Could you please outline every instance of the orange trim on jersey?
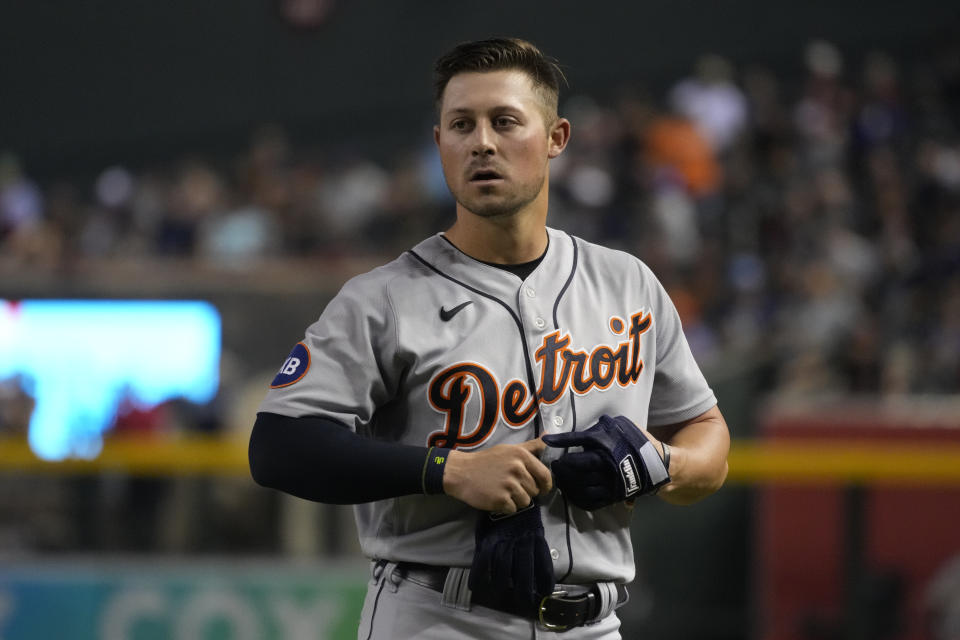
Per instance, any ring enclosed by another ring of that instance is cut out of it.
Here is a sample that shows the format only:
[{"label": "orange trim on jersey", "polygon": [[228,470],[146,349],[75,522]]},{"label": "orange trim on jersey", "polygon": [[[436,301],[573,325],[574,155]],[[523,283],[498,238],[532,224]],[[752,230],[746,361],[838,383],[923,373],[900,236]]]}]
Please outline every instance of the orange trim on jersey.
[{"label": "orange trim on jersey", "polygon": [[304,342],[300,341],[294,345],[302,345],[306,353],[307,364],[303,372],[295,379],[285,383],[277,385],[270,384],[270,389],[277,389],[287,387],[301,380],[310,369],[311,361],[310,350]]},{"label": "orange trim on jersey", "polygon": [[[569,388],[577,395],[584,395],[590,391],[594,385],[589,369],[590,365],[590,355],[584,350],[575,351],[571,350],[565,350],[562,354],[563,360],[571,362],[571,368],[566,383]],[[588,375],[588,379],[584,381],[584,373]]]},{"label": "orange trim on jersey", "polygon": [[[632,332],[633,321],[637,319],[641,326],[635,337],[632,333],[614,346],[603,344],[595,346],[589,353],[585,350],[575,350],[568,348],[571,341],[569,333],[561,335],[559,330],[546,335],[534,355],[540,366],[540,378],[537,394],[541,405],[550,405],[558,401],[568,388],[579,396],[584,396],[594,390],[607,390],[615,382],[622,388],[635,384],[643,367],[643,359],[639,357],[640,337],[652,326],[651,314],[642,310],[630,315],[630,325],[618,316],[612,316],[608,321],[611,331],[622,336],[629,326]],[[545,398],[544,388],[548,379],[556,385],[556,398]],[[636,372],[631,366],[631,354],[636,358]],[[615,331],[614,323],[622,326],[619,332]],[[548,360],[553,364],[552,370],[545,366]],[[547,349],[548,345],[553,347],[552,352]],[[599,375],[594,375],[595,366]],[[604,384],[599,379],[608,379]]]},{"label": "orange trim on jersey", "polygon": [[[624,332],[626,328],[626,324],[624,320],[617,316],[612,316],[609,320],[609,325],[611,332],[616,335],[620,335]],[[619,325],[619,329],[615,328],[614,322]]]},{"label": "orange trim on jersey", "polygon": [[[436,437],[444,437],[457,441],[474,436],[483,427],[484,419],[487,415],[486,406],[487,402],[483,382],[474,372],[464,371],[458,376],[445,381],[445,386],[451,384],[460,377],[472,377],[476,382],[475,387],[465,386],[466,394],[461,404],[461,419],[460,424],[454,425],[450,424],[451,414],[434,403],[430,393],[436,380],[443,377],[452,370],[466,366],[472,366],[482,371],[489,379],[493,386],[493,414],[491,426],[481,438],[475,442],[465,446],[454,444],[453,448],[472,449],[484,443],[494,432],[501,413],[500,398],[500,387],[496,377],[488,368],[479,363],[471,361],[464,361],[448,367],[432,378],[427,388],[427,401],[433,409],[445,416],[445,428],[428,434],[427,443],[431,442]],[[466,409],[474,388],[479,389],[480,403],[480,420],[471,432],[463,434],[463,420],[466,416]]]},{"label": "orange trim on jersey", "polygon": [[[620,360],[615,357],[615,352],[605,345],[601,345],[592,350],[589,360],[591,383],[591,387],[603,390],[609,388],[618,377],[618,371],[620,367]],[[594,362],[596,358],[598,374],[601,367],[606,366],[606,371],[604,377],[609,377],[609,381],[605,384],[599,383],[594,371]],[[609,354],[609,358],[606,362],[600,361],[600,354],[604,351]],[[621,345],[618,351],[626,347],[626,345]]]},{"label": "orange trim on jersey", "polygon": [[541,405],[551,405],[557,402],[565,395],[564,390],[568,385],[569,374],[565,374],[564,366],[560,366],[560,376],[557,396],[551,400],[544,399],[544,386],[547,380],[547,374],[553,375],[556,371],[548,372],[545,367],[545,363],[547,356],[547,344],[552,340],[556,341],[554,368],[556,369],[556,358],[566,362],[564,355],[567,351],[566,347],[570,344],[571,339],[568,333],[562,335],[558,329],[543,337],[540,347],[534,352],[534,357],[540,366],[540,379],[536,392],[536,396]]},{"label": "orange trim on jersey", "polygon": [[[517,409],[516,413],[521,416],[526,415],[524,419],[518,422],[510,419],[507,414],[506,407],[515,405],[519,407],[527,398],[529,391],[528,386],[522,380],[514,379],[509,382],[504,388],[502,395],[501,410],[503,420],[511,428],[519,428],[527,425],[536,413],[537,397],[530,397],[530,401],[525,409]],[[511,401],[507,398],[508,393],[515,397],[519,394],[520,396],[515,403]]]},{"label": "orange trim on jersey", "polygon": [[[652,314],[641,310],[629,316],[629,323],[618,315],[608,318],[609,329],[616,335],[628,335],[614,345],[598,344],[591,351],[570,349],[571,334],[556,330],[544,336],[533,356],[540,367],[539,383],[534,392],[522,379],[512,379],[502,388],[493,372],[478,362],[466,361],[449,366],[431,378],[427,391],[428,404],[445,417],[444,429],[429,433],[428,444],[442,441],[467,450],[479,446],[490,437],[501,419],[509,428],[516,429],[527,425],[540,407],[554,404],[571,391],[578,396],[584,396],[594,390],[606,390],[616,382],[622,389],[636,383],[645,366],[640,355],[641,336],[652,326]],[[480,391],[480,420],[471,433],[462,433],[474,387]],[[551,384],[549,399],[545,397],[544,388],[548,380]],[[434,402],[434,395],[448,405],[444,408]],[[487,398],[486,387],[495,397]],[[471,385],[464,381],[471,377],[475,384]],[[460,443],[479,436],[475,442]],[[461,385],[459,389],[452,389],[453,384]]]}]

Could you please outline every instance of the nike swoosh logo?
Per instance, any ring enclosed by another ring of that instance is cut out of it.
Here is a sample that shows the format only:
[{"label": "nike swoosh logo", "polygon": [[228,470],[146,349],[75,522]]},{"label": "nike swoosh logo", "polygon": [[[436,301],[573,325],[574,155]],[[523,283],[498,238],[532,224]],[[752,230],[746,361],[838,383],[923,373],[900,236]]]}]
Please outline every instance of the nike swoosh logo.
[{"label": "nike swoosh logo", "polygon": [[458,313],[467,306],[473,302],[471,301],[467,301],[447,311],[443,306],[440,309],[440,316],[441,320],[445,322],[450,320]]}]

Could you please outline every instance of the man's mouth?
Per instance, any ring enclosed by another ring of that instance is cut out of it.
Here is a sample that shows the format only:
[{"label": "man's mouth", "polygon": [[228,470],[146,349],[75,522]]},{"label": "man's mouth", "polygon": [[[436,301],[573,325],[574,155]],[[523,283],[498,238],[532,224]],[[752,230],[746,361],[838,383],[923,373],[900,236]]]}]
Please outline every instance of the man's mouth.
[{"label": "man's mouth", "polygon": [[490,182],[502,179],[502,175],[496,171],[489,169],[481,169],[473,172],[470,177],[470,181],[477,183]]}]

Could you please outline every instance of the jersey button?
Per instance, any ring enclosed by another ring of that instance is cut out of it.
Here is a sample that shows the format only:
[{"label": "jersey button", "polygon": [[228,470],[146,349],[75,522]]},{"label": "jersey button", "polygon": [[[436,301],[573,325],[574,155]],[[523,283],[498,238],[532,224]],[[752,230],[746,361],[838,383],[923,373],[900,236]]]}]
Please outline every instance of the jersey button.
[{"label": "jersey button", "polygon": [[525,294],[530,298],[534,298],[536,294],[535,293],[534,289],[528,286],[525,290]]},{"label": "jersey button", "polygon": [[560,555],[559,551],[557,549],[553,548],[550,551],[551,559],[555,560],[559,559]]},{"label": "jersey button", "polygon": [[563,416],[555,416],[553,419],[553,424],[558,427],[562,426],[562,425],[564,421],[562,417]]},{"label": "jersey button", "polygon": [[542,329],[545,327],[546,323],[543,318],[539,317],[538,317],[534,320],[534,324],[538,329]]}]

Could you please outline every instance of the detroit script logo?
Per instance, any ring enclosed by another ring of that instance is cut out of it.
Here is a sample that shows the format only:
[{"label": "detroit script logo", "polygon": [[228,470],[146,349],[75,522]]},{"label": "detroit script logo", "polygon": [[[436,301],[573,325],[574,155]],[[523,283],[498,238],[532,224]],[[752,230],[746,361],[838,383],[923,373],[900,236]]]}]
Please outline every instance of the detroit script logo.
[{"label": "detroit script logo", "polygon": [[[617,317],[610,318],[610,331],[625,338],[614,346],[598,345],[590,351],[571,349],[571,335],[557,331],[546,335],[534,355],[541,371],[537,392],[532,392],[527,383],[518,379],[511,380],[501,390],[494,375],[484,365],[474,362],[461,362],[448,367],[432,378],[428,387],[428,399],[431,406],[445,417],[444,429],[431,434],[428,439],[428,446],[451,448],[472,448],[484,442],[493,432],[499,420],[514,428],[525,426],[536,414],[540,404],[553,404],[570,390],[579,395],[584,395],[595,389],[606,389],[615,383],[624,388],[637,383],[644,367],[640,354],[641,337],[652,325],[651,313],[642,311],[631,315],[629,324]],[[479,393],[480,416],[476,424],[466,424],[466,408],[474,389]]]}]

